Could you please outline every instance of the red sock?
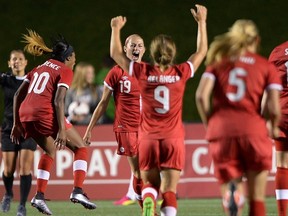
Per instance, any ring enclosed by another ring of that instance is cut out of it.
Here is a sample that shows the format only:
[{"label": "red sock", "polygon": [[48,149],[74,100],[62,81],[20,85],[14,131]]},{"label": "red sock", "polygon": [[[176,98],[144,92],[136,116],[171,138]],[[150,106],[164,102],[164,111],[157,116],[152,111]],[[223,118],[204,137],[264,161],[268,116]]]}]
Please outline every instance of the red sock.
[{"label": "red sock", "polygon": [[38,164],[37,181],[37,192],[40,192],[44,194],[46,190],[48,182],[50,176],[50,172],[53,162],[53,158],[52,158],[46,154],[43,154],[40,159],[39,163]]},{"label": "red sock", "polygon": [[81,147],[83,148],[79,148],[74,151],[74,160],[73,164],[74,180],[74,187],[82,188],[83,187],[83,183],[85,179],[87,168],[87,156],[88,158],[87,152],[87,148],[85,147]]},{"label": "red sock", "polygon": [[133,174],[133,188],[136,194],[136,198],[141,208],[143,208],[143,201],[141,196],[142,186],[143,188],[143,183],[142,179],[140,179],[136,178]]},{"label": "red sock", "polygon": [[286,216],[288,200],[288,192],[287,194],[288,186],[288,170],[287,168],[277,167],[276,176],[275,175],[276,191],[276,196],[278,211],[278,216]]},{"label": "red sock", "polygon": [[162,194],[163,200],[161,207],[161,213],[163,213],[165,215],[176,215],[177,213],[177,201],[176,194],[173,192],[169,191]]},{"label": "red sock", "polygon": [[266,215],[266,211],[264,202],[262,201],[252,201],[254,200],[250,201],[250,205],[249,216],[264,216]]}]

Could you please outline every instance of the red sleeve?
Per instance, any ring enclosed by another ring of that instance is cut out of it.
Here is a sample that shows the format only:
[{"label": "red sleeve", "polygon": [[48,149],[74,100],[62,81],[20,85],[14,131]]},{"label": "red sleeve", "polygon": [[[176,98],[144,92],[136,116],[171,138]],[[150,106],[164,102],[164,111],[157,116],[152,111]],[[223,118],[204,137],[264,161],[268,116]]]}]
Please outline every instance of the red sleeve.
[{"label": "red sleeve", "polygon": [[66,68],[62,70],[61,69],[60,75],[60,79],[58,83],[58,86],[63,86],[67,88],[68,90],[72,82],[73,78],[73,71],[71,69],[67,68]]},{"label": "red sleeve", "polygon": [[104,83],[109,89],[113,91],[115,87],[115,85],[117,82],[119,78],[119,75],[123,73],[122,72],[123,70],[118,66],[114,66],[109,72],[105,78]]}]

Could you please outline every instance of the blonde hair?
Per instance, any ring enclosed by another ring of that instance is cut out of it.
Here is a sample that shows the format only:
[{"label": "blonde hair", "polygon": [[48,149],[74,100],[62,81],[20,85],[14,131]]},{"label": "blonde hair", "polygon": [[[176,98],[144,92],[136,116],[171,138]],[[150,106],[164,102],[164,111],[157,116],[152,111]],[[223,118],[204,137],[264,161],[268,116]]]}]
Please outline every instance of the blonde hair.
[{"label": "blonde hair", "polygon": [[236,21],[232,26],[227,33],[220,35],[215,37],[214,41],[212,42],[208,51],[205,64],[207,65],[219,62],[226,57],[238,56],[250,45],[254,43],[259,36],[259,33],[257,27],[253,21],[249,20],[242,19]]},{"label": "blonde hair", "polygon": [[28,34],[23,34],[23,39],[25,40],[21,41],[27,44],[26,45],[23,50],[35,56],[40,56],[44,54],[51,54],[51,58],[57,60],[61,62],[66,62],[64,61],[68,58],[67,57],[71,56],[74,51],[73,47],[69,44],[68,43],[63,36],[59,34],[57,38],[51,38],[52,40],[52,48],[47,47],[43,39],[39,34],[32,30],[28,29],[27,28]]},{"label": "blonde hair", "polygon": [[152,41],[150,45],[150,54],[152,59],[154,63],[155,64],[159,65],[161,69],[165,70],[173,63],[176,53],[176,46],[174,42],[170,36],[165,35],[161,34],[161,35],[156,36]]},{"label": "blonde hair", "polygon": [[94,84],[90,83],[87,82],[86,78],[86,74],[87,70],[85,70],[89,67],[92,67],[94,70],[94,66],[92,64],[85,62],[80,62],[75,66],[75,70],[72,84],[71,85],[71,89],[74,90],[75,90],[76,94],[77,95],[81,94],[85,88],[89,88],[93,91],[92,92],[96,94],[96,87]]},{"label": "blonde hair", "polygon": [[31,54],[36,56],[40,56],[44,53],[52,53],[53,51],[52,49],[48,48],[43,39],[39,34],[32,30],[28,29],[27,28],[28,34],[23,34],[23,37],[24,41],[21,41],[27,44],[24,48],[24,51],[26,51]]}]

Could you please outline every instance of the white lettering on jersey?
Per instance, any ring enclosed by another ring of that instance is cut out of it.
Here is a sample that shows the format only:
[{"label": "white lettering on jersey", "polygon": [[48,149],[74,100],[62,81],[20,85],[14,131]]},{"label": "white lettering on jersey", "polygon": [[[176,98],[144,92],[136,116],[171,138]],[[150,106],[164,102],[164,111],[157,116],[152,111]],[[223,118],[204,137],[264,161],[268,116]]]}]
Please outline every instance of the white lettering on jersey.
[{"label": "white lettering on jersey", "polygon": [[152,75],[148,77],[147,81],[150,83],[158,83],[156,82],[163,83],[174,83],[180,80],[180,77],[178,76],[172,75],[168,75],[152,76]]},{"label": "white lettering on jersey", "polygon": [[243,56],[244,57],[240,57],[240,61],[245,63],[248,64],[254,64],[255,63],[255,59],[251,57],[247,57]]},{"label": "white lettering on jersey", "polygon": [[45,62],[41,65],[37,67],[39,67],[46,66],[51,68],[55,70],[61,69],[59,68],[61,67],[57,65],[52,63],[53,62],[47,61]]},{"label": "white lettering on jersey", "polygon": [[286,48],[285,51],[285,55],[288,55],[288,48]]}]

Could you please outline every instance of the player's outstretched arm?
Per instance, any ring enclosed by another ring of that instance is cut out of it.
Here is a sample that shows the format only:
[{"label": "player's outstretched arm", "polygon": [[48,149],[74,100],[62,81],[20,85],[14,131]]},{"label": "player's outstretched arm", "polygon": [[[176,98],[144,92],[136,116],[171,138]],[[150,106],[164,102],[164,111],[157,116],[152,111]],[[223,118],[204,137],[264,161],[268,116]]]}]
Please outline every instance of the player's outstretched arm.
[{"label": "player's outstretched arm", "polygon": [[118,16],[111,19],[111,31],[110,50],[110,55],[117,64],[125,71],[129,71],[129,65],[130,61],[126,56],[123,51],[122,45],[121,43],[120,32],[127,20],[126,17],[120,16]]},{"label": "player's outstretched arm", "polygon": [[206,26],[207,10],[205,6],[200,5],[196,4],[196,11],[195,9],[191,9],[191,12],[198,25],[197,42],[197,48],[196,52],[191,55],[188,60],[188,61],[192,62],[195,71],[196,71],[204,59],[207,53],[208,47],[207,30]]}]

